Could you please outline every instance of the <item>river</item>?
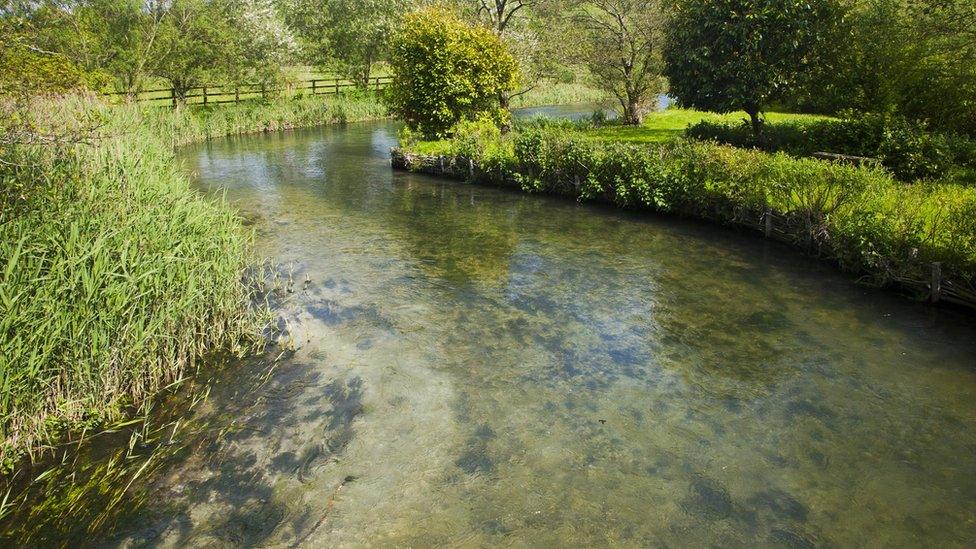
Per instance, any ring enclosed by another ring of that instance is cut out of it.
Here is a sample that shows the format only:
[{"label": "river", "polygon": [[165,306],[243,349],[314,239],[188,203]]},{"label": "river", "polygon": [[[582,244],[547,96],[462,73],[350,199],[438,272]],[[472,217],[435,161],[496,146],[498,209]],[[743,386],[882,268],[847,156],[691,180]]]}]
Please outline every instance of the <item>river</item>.
[{"label": "river", "polygon": [[136,483],[143,499],[121,500],[122,514],[88,544],[133,546],[433,546],[972,546],[976,541],[976,323],[958,312],[936,309],[854,283],[852,278],[784,246],[708,224],[628,212],[390,171],[388,150],[395,145],[396,125],[379,122],[219,140],[182,150],[180,155],[205,193],[224,193],[256,229],[258,254],[275,260],[294,283],[275,308],[297,351],[264,379],[259,362],[218,373],[209,400],[194,415],[209,418],[204,431],[173,443],[186,446]]}]

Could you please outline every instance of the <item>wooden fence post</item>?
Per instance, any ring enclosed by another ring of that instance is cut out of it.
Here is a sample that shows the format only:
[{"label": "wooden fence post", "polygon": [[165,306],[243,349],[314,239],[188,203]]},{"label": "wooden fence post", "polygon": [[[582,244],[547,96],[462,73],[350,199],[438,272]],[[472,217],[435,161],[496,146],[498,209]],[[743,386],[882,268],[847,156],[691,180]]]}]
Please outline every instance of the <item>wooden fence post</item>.
[{"label": "wooden fence post", "polygon": [[317,80],[313,79],[312,82],[312,94],[315,95],[317,94]]},{"label": "wooden fence post", "polygon": [[764,214],[764,229],[765,237],[768,238],[772,236],[773,228],[773,220],[771,210],[767,209]]},{"label": "wooden fence post", "polygon": [[203,105],[207,106],[208,102],[208,93],[207,88],[205,85],[202,89],[203,99]]},{"label": "wooden fence post", "polygon": [[337,78],[334,83],[335,87],[335,95],[338,95],[339,93],[339,81]]},{"label": "wooden fence post", "polygon": [[932,265],[931,292],[930,299],[932,303],[937,303],[941,300],[942,286],[942,264],[939,262],[934,262]]},{"label": "wooden fence post", "polygon": [[235,103],[239,103],[240,101],[240,99],[239,86],[235,86]]},{"label": "wooden fence post", "polygon": [[475,168],[473,160],[473,159],[468,158],[469,164],[469,172],[471,180],[475,179],[474,178],[475,172]]}]

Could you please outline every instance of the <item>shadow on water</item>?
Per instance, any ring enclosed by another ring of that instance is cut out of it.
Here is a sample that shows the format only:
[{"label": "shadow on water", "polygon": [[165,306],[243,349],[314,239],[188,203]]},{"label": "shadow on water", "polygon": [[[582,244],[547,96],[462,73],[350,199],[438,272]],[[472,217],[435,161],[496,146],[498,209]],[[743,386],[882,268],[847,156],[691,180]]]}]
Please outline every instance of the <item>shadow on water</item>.
[{"label": "shadow on water", "polygon": [[[161,407],[175,406],[151,419],[161,423],[162,437],[150,444],[139,444],[132,453],[121,452],[132,433],[144,432],[145,426],[96,439],[73,457],[80,465],[52,470],[54,474],[35,487],[35,492],[6,520],[4,540],[15,544],[80,546],[122,543],[155,544],[165,531],[167,544],[200,546],[215,543],[251,546],[263,544],[274,532],[284,529],[296,537],[322,517],[313,507],[297,508],[282,501],[275,488],[284,478],[304,482],[318,469],[335,462],[355,435],[355,421],[362,412],[362,380],[354,376],[325,383],[309,364],[286,360],[273,370],[274,375],[268,379],[269,359],[257,359],[216,376],[163,402]],[[297,445],[277,435],[283,420],[300,412],[303,421],[312,426],[310,437]],[[221,509],[202,526],[191,518],[194,507],[202,503]],[[206,395],[206,401],[187,409],[188,394]],[[311,398],[301,389],[321,384],[323,389]]]}]

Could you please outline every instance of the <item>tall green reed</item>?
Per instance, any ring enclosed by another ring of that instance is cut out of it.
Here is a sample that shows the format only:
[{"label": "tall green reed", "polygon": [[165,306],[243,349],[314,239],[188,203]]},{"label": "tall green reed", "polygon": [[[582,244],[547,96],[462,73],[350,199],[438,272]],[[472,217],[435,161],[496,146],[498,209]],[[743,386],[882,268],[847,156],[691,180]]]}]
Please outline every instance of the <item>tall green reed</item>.
[{"label": "tall green reed", "polygon": [[262,317],[254,307],[247,281],[251,238],[232,209],[195,191],[174,161],[173,147],[209,137],[383,117],[385,113],[375,98],[349,96],[174,110],[134,105],[110,105],[91,97],[37,99],[19,107],[6,103],[7,121],[0,142],[0,467],[9,469],[18,458],[49,446],[63,432],[116,420],[160,390],[201,367],[205,358],[216,353],[242,354],[261,343]]}]

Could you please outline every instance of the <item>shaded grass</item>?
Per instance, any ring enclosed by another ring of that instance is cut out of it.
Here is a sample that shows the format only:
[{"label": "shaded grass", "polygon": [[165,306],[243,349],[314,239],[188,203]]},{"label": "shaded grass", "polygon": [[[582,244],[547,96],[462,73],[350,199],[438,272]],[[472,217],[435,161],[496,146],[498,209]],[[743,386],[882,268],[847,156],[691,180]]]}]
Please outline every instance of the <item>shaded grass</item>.
[{"label": "shaded grass", "polygon": [[8,470],[21,457],[50,445],[66,432],[90,428],[119,419],[162,389],[198,369],[217,353],[242,355],[262,345],[263,316],[253,303],[247,282],[252,238],[230,207],[196,192],[174,160],[174,146],[212,137],[383,117],[386,112],[372,96],[306,99],[276,103],[243,103],[227,107],[166,109],[134,105],[111,105],[91,97],[34,100],[26,105],[5,104],[0,136],[0,467]]}]

